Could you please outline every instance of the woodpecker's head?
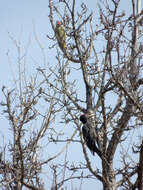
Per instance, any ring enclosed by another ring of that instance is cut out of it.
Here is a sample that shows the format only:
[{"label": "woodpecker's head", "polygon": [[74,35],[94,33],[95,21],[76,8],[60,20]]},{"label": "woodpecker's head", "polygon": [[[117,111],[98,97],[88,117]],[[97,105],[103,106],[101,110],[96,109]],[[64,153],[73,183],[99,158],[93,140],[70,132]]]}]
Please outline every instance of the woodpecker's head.
[{"label": "woodpecker's head", "polygon": [[84,124],[88,123],[87,122],[87,116],[88,115],[84,114],[80,116],[80,121]]},{"label": "woodpecker's head", "polygon": [[56,27],[57,25],[58,27],[61,26],[61,22],[59,21],[57,21],[56,23]]}]

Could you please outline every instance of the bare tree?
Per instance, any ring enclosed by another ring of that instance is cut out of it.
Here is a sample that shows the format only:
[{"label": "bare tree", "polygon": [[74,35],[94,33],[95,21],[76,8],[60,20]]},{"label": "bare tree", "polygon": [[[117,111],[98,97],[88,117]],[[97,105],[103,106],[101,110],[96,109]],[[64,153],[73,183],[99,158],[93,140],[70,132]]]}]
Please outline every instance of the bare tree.
[{"label": "bare tree", "polygon": [[[13,134],[13,141],[10,145],[8,150],[12,156],[11,160],[5,158],[6,152],[4,148],[1,152],[0,168],[1,182],[3,189],[23,189],[24,185],[28,189],[45,189],[44,183],[41,176],[44,166],[50,166],[53,175],[51,189],[54,190],[63,188],[66,189],[67,182],[77,179],[81,179],[81,185],[78,189],[82,189],[82,179],[97,180],[102,184],[104,190],[113,190],[122,189],[139,190],[143,189],[143,141],[141,131],[143,119],[142,120],[143,112],[143,98],[142,87],[143,83],[142,72],[142,57],[143,51],[142,42],[142,26],[143,12],[139,10],[139,2],[137,10],[137,4],[134,0],[130,1],[132,12],[128,15],[120,9],[120,0],[116,0],[104,1],[98,5],[99,14],[90,12],[87,6],[82,2],[80,10],[76,8],[76,0],[70,1],[63,0],[55,3],[51,0],[49,0],[49,18],[53,32],[53,38],[48,33],[47,37],[54,42],[53,48],[57,47],[57,53],[55,63],[47,68],[38,68],[34,82],[29,82],[23,77],[19,78],[19,87],[14,90],[8,91],[4,86],[2,90],[6,101],[2,102],[8,117]],[[96,145],[95,156],[98,156],[101,162],[101,167],[96,165],[91,154],[87,150],[82,135],[81,125],[79,119],[81,113],[87,114],[89,117],[90,130],[95,131],[93,135],[95,139]],[[42,160],[39,156],[39,150],[42,146],[41,141],[47,138],[48,146],[52,143],[60,144],[63,143],[64,145],[61,151],[46,159]],[[84,162],[69,164],[67,157],[68,153],[67,148],[70,143],[77,143],[81,144],[84,157]],[[56,114],[60,114],[63,123],[67,125],[73,124],[72,134],[66,138],[65,133],[61,134],[59,129],[50,127],[56,119]],[[55,36],[56,21],[54,18],[61,21],[66,33],[66,49],[61,48]],[[52,161],[65,152],[64,164],[58,162],[53,164]],[[33,127],[30,134],[28,130],[29,126],[34,126],[34,121],[41,120],[36,130]],[[43,114],[39,106],[42,101],[48,108]],[[21,69],[18,76],[22,76]],[[131,139],[129,134],[134,134]],[[120,165],[116,164],[119,159]],[[39,84],[37,78],[40,77]],[[85,93],[81,92],[85,88]]]}]

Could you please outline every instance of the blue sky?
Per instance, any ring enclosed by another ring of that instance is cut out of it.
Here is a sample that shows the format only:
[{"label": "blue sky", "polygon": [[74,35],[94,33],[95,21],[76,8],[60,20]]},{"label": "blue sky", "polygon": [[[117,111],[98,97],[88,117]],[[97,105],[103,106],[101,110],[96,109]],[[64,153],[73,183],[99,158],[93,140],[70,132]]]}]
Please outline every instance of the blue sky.
[{"label": "blue sky", "polygon": [[[44,67],[44,62],[43,57],[41,54],[41,50],[38,45],[35,39],[34,33],[35,31],[39,41],[44,49],[45,54],[46,58],[46,62],[50,62],[54,61],[54,53],[50,53],[54,51],[48,50],[48,46],[52,44],[47,38],[46,35],[47,33],[52,35],[53,34],[50,28],[51,28],[48,19],[49,10],[48,7],[48,0],[42,0],[38,1],[34,0],[7,0],[3,1],[1,0],[0,13],[0,62],[1,66],[0,73],[0,89],[4,85],[11,87],[14,76],[17,77],[17,52],[11,37],[19,43],[20,42],[23,47],[23,49],[28,46],[30,40],[27,62],[26,64],[28,72],[31,73],[39,66]],[[5,134],[8,130],[8,123],[4,116],[0,114],[0,121],[2,129],[0,135],[1,136]],[[131,1],[126,1],[122,0],[121,7],[126,13],[130,13],[130,9],[129,4]],[[96,7],[95,2],[99,2],[97,1],[87,0],[82,2],[88,3],[87,5],[94,11]],[[1,91],[0,92],[0,101],[2,100]],[[89,184],[91,188],[92,188],[92,184]],[[77,151],[74,153],[76,154],[79,152]],[[94,6],[92,5],[94,1]],[[1,107],[0,110],[1,112]]]},{"label": "blue sky", "polygon": [[[1,74],[2,80],[4,80],[7,84],[7,78],[5,78],[5,74],[7,73],[9,78],[10,73],[9,66],[6,53],[7,55],[8,51],[11,56],[12,53],[12,58],[14,58],[13,53],[15,56],[15,52],[13,51],[14,45],[9,36],[9,35],[13,37],[15,39],[22,42],[24,47],[28,43],[29,37],[32,41],[31,45],[32,44],[34,39],[33,38],[33,26],[34,24],[38,33],[38,37],[45,42],[44,46],[48,45],[46,39],[46,34],[48,26],[48,5],[47,1],[43,0],[40,1],[40,5],[38,1],[27,1],[29,0],[19,1],[18,0],[8,1],[6,0],[1,3],[1,7],[0,16],[1,20],[0,25],[0,43],[1,41],[0,50],[1,63],[2,65]],[[32,46],[33,51],[30,52],[34,54],[34,50],[35,50]]]}]

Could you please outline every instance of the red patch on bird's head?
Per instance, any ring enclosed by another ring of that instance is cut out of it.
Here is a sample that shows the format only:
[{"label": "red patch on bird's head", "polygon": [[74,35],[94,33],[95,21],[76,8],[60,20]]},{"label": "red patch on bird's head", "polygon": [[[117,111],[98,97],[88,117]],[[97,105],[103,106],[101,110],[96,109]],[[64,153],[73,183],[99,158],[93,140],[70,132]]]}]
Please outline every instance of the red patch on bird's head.
[{"label": "red patch on bird's head", "polygon": [[60,23],[62,22],[58,21],[55,23],[60,26],[62,24]]}]

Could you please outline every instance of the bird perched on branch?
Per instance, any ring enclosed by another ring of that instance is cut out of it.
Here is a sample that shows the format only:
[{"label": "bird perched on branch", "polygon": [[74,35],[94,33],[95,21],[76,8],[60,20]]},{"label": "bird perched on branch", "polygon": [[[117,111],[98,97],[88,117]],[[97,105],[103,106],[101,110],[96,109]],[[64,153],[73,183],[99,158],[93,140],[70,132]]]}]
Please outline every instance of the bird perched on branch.
[{"label": "bird perched on branch", "polygon": [[86,114],[84,114],[80,116],[80,120],[83,124],[82,130],[83,138],[87,146],[90,150],[93,155],[94,155],[95,151],[99,156],[101,156],[101,152],[97,146],[96,145],[98,140],[96,139],[98,139],[95,128],[94,129],[91,125],[93,124],[89,122],[88,121],[88,115]]},{"label": "bird perched on branch", "polygon": [[65,52],[66,50],[66,33],[64,27],[62,26],[60,21],[57,21],[56,23],[55,34],[59,45],[61,49],[61,50]]}]

